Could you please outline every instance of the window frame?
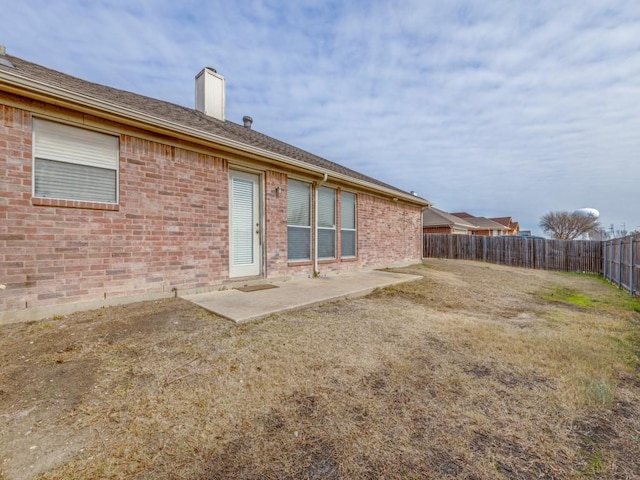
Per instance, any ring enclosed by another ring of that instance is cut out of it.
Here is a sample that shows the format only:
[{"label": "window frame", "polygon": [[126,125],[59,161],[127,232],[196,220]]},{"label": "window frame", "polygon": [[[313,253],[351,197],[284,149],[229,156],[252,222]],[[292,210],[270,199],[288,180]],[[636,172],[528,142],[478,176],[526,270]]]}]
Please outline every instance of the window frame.
[{"label": "window frame", "polygon": [[[318,218],[316,223],[317,255],[318,260],[335,260],[337,257],[337,189],[325,186],[317,186],[318,212]],[[321,222],[324,216],[322,210],[323,209],[321,192],[331,191],[333,203],[333,210],[332,214],[333,216],[331,225],[321,225]],[[333,254],[329,256],[321,256],[320,252],[322,251],[321,240],[322,238],[320,234],[321,230],[323,232],[333,232]]]},{"label": "window frame", "polygon": [[[120,199],[119,183],[120,137],[115,134],[46,118],[34,117],[32,132],[32,193],[34,204],[47,205],[75,206],[91,208],[98,208],[101,204],[106,208],[118,207]],[[97,186],[102,182],[107,193],[113,197],[108,199],[90,195],[91,191],[87,194],[68,194],[60,193],[65,187],[70,190],[79,189],[83,179],[81,171],[90,172],[90,169],[102,170],[111,174],[113,178],[98,179]],[[69,181],[69,185],[64,185],[55,190],[55,176],[62,177],[65,170],[72,173],[79,173],[78,178]],[[46,190],[48,181],[53,188],[53,193],[48,194],[38,189],[40,184]],[[70,152],[69,157],[64,157],[65,149]],[[74,149],[74,138],[80,148]],[[65,134],[59,136],[55,135],[56,130]],[[47,167],[51,168],[47,177]],[[92,150],[96,154],[91,156]],[[89,155],[84,157],[84,152]]]},{"label": "window frame", "polygon": [[[358,199],[356,193],[342,190],[340,193],[340,259],[356,259],[358,256],[358,208],[357,210]],[[353,198],[353,227],[345,227],[345,214],[344,210],[346,201],[345,203],[344,199],[347,195]],[[343,246],[345,237],[344,232],[353,232],[353,255],[345,255]]]},{"label": "window frame", "polygon": [[[287,262],[309,262],[312,258],[312,217],[311,212],[313,187],[311,183],[293,178],[287,178]],[[291,213],[292,185],[296,184],[304,185],[307,190],[307,211],[299,213],[304,218],[306,217],[307,223],[289,223],[292,219]],[[308,232],[308,243],[306,246],[308,254],[305,258],[292,258],[291,254],[292,252],[291,233],[296,230],[302,231],[302,229]]]}]

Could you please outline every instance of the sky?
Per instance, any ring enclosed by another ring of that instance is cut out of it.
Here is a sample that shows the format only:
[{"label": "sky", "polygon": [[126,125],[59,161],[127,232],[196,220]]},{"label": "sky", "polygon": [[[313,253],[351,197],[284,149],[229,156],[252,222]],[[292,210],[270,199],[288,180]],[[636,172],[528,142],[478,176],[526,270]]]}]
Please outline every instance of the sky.
[{"label": "sky", "polygon": [[87,80],[193,108],[195,75],[205,66],[214,67],[226,80],[226,119],[241,124],[243,115],[254,117],[253,129],[423,197],[447,212],[463,211],[486,217],[512,216],[523,228],[539,233],[538,221],[547,212],[591,207],[600,211],[600,222],[605,229],[640,230],[640,2],[636,0],[581,1],[469,0],[182,0],[0,0],[3,24],[0,40],[10,54]]}]

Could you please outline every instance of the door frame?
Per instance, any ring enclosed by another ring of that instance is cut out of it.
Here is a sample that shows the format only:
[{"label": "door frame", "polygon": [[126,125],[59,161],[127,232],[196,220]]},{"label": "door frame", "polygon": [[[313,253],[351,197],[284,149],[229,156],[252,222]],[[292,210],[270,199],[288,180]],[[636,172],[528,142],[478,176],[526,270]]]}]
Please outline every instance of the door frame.
[{"label": "door frame", "polygon": [[[234,167],[230,167],[228,175],[229,195],[229,233],[228,237],[229,247],[229,278],[236,278],[254,276],[262,276],[264,272],[264,240],[265,222],[263,193],[264,173],[260,171]],[[257,233],[253,236],[254,262],[249,266],[234,266],[233,261],[234,254],[233,243],[233,210],[234,206],[233,201],[233,177],[248,179],[255,182],[255,186],[253,202],[254,207],[253,216],[257,224],[252,227],[257,229]]]}]

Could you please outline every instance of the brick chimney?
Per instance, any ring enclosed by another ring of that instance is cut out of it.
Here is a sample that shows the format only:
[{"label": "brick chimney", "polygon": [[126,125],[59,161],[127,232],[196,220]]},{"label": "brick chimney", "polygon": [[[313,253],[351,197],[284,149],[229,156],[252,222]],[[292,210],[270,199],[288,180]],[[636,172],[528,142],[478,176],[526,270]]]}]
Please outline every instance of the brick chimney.
[{"label": "brick chimney", "polygon": [[210,67],[205,67],[195,78],[195,109],[219,120],[225,121],[225,79],[221,75],[217,74],[216,70]]}]

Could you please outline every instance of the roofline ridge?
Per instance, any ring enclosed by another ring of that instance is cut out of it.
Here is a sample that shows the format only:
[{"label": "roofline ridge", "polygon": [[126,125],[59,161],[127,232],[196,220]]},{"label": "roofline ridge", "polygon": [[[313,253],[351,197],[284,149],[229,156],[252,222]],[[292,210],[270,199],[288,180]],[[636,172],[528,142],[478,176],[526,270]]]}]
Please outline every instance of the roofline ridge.
[{"label": "roofline ridge", "polygon": [[[13,88],[19,87],[46,99],[46,95],[69,102],[77,107],[81,106],[90,107],[103,111],[108,114],[158,126],[193,137],[212,142],[230,148],[243,151],[282,163],[332,177],[373,190],[381,191],[393,197],[400,197],[407,201],[425,206],[431,205],[430,201],[415,196],[391,186],[386,186],[360,179],[301,161],[294,158],[245,143],[171,121],[123,105],[31,78],[20,73],[18,69],[8,69],[0,68],[0,85],[4,83]],[[60,74],[69,76],[80,81],[137,95],[136,93],[114,88],[48,69]],[[197,110],[150,97],[144,97],[196,112]],[[305,152],[353,172],[353,170],[325,159],[309,152]],[[11,57],[41,68],[47,68],[21,59],[17,57]],[[293,148],[303,151],[297,147],[289,145]],[[273,138],[259,132],[258,132],[268,138]],[[12,92],[20,94],[20,90]]]}]

